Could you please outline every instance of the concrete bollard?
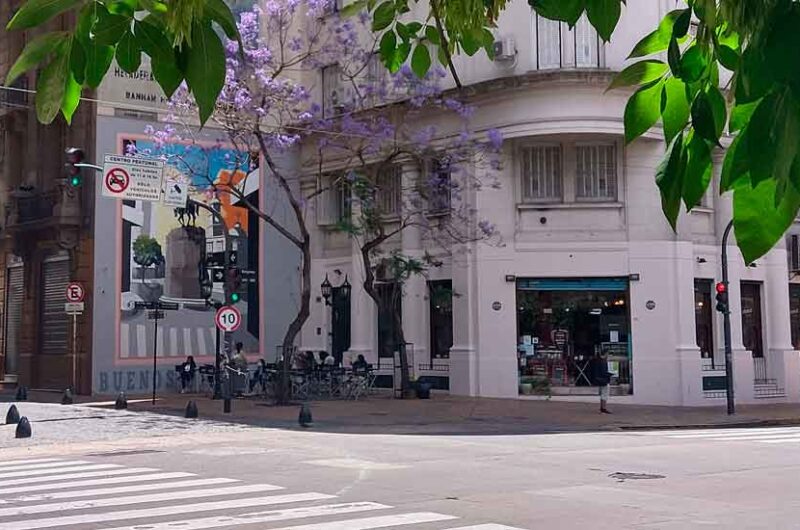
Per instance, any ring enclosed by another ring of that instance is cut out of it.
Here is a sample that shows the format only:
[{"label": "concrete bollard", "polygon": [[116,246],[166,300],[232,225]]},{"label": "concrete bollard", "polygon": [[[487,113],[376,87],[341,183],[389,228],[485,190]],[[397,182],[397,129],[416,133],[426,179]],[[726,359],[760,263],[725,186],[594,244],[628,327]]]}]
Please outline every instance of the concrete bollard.
[{"label": "concrete bollard", "polygon": [[17,387],[15,398],[16,401],[27,401],[27,389],[24,385],[20,385],[22,386]]},{"label": "concrete bollard", "polygon": [[185,411],[185,418],[198,418],[199,412],[196,403],[193,401],[188,401]]},{"label": "concrete bollard", "polygon": [[17,425],[15,433],[15,438],[27,438],[31,437],[32,433],[31,426],[29,420],[25,417],[21,417]]},{"label": "concrete bollard", "polygon": [[72,405],[74,402],[74,400],[72,392],[70,388],[67,388],[64,392],[61,402],[62,405]]},{"label": "concrete bollard", "polygon": [[124,392],[120,392],[115,402],[115,409],[118,410],[124,410],[128,408],[128,405],[126,396]]},{"label": "concrete bollard", "polygon": [[311,411],[310,407],[306,404],[302,404],[300,411],[298,421],[301,427],[308,428],[313,422]]},{"label": "concrete bollard", "polygon": [[18,424],[20,420],[20,415],[16,405],[12,404],[9,408],[6,417],[6,425],[13,424]]}]

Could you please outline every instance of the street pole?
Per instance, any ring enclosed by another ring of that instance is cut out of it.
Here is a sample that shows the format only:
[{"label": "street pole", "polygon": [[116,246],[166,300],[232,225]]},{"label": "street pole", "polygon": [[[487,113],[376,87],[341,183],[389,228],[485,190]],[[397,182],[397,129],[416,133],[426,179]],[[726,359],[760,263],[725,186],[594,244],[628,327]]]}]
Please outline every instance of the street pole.
[{"label": "street pole", "polygon": [[[189,199],[188,201],[197,207],[206,211],[222,226],[225,250],[224,255],[223,300],[222,306],[228,303],[228,270],[230,263],[231,243],[227,228],[225,226],[224,219],[221,214],[209,206],[203,203]],[[221,375],[221,360],[220,331],[217,326],[216,337],[215,366],[214,381],[215,379],[213,399],[220,399],[221,388],[219,383]],[[230,346],[229,333],[225,331],[225,349],[226,353],[230,354]],[[217,305],[213,306],[218,309]]]},{"label": "street pole", "polygon": [[722,281],[724,285],[728,303],[723,314],[724,347],[725,355],[726,390],[727,406],[727,413],[732,416],[735,412],[734,393],[731,336],[730,307],[730,296],[728,274],[727,245],[727,241],[733,226],[733,220],[731,220],[726,227],[722,239],[721,261],[722,271]]},{"label": "street pole", "polygon": [[77,394],[77,325],[77,313],[73,313],[72,340],[72,390],[73,394]]},{"label": "street pole", "polygon": [[159,304],[154,304],[156,305],[154,322],[155,322],[154,343],[153,366],[152,394],[152,404],[155,405],[156,401],[156,385],[157,363],[157,353],[158,339],[157,341],[158,330]]}]

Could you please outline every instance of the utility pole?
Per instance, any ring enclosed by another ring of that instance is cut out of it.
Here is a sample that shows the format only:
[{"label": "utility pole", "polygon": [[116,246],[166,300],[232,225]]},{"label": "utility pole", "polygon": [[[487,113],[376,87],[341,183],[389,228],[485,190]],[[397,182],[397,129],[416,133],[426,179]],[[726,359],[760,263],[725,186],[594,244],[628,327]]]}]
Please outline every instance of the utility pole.
[{"label": "utility pole", "polygon": [[722,274],[721,291],[719,283],[717,287],[717,310],[722,312],[723,316],[724,345],[725,359],[726,386],[727,413],[732,416],[735,412],[733,374],[731,328],[729,298],[729,282],[728,273],[727,242],[731,231],[733,227],[733,220],[731,220],[725,228],[722,239],[721,260]]}]

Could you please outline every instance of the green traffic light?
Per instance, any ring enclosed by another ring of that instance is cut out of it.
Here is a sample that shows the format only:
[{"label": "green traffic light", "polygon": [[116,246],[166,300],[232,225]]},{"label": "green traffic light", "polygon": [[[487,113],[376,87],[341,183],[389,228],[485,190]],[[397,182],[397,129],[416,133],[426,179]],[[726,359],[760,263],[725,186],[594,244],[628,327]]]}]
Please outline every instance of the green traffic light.
[{"label": "green traffic light", "polygon": [[81,182],[81,178],[78,176],[72,176],[70,180],[70,185],[74,187],[76,187],[80,186]]},{"label": "green traffic light", "polygon": [[240,295],[237,293],[232,293],[231,296],[231,300],[234,304],[235,303],[239,302],[240,298]]}]

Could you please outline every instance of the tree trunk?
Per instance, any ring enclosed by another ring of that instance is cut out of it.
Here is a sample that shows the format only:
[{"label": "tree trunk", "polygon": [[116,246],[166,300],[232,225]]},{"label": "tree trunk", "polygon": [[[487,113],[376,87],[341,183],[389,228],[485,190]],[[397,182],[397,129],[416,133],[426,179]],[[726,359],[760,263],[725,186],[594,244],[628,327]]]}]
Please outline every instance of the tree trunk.
[{"label": "tree trunk", "polygon": [[294,350],[294,346],[297,335],[301,332],[302,328],[310,314],[311,282],[311,262],[310,239],[306,235],[301,249],[302,257],[301,290],[300,307],[298,313],[287,329],[282,345],[283,359],[280,389],[277,403],[285,405],[289,403],[291,398],[289,377]]}]

